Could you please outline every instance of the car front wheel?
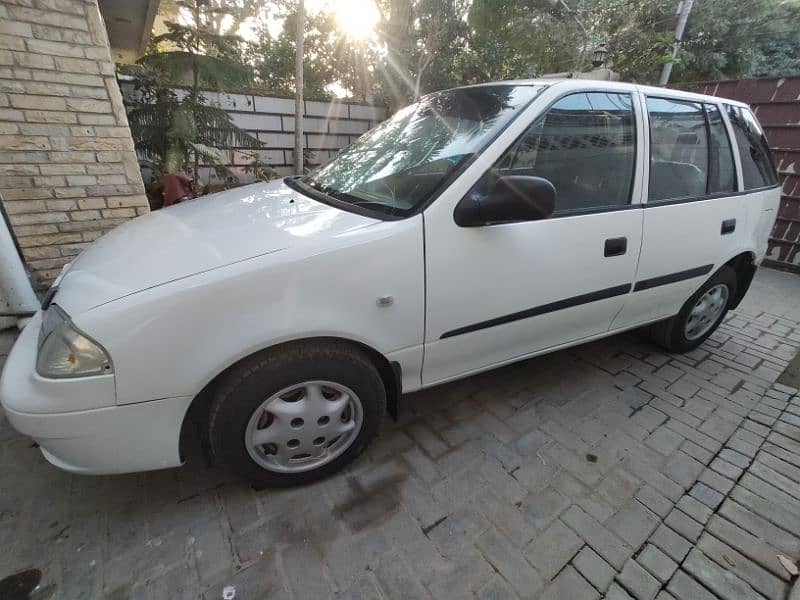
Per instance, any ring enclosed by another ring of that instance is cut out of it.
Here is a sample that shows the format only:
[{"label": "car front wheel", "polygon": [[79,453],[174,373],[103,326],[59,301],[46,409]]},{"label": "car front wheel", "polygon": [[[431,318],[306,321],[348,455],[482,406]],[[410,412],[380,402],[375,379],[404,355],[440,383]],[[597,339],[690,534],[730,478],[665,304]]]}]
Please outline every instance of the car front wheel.
[{"label": "car front wheel", "polygon": [[233,368],[218,387],[212,402],[209,420],[209,439],[214,457],[260,487],[281,487],[307,483],[326,476],[344,467],[361,453],[376,433],[385,410],[386,396],[383,381],[367,355],[359,349],[342,342],[322,341],[289,344],[254,355]]}]

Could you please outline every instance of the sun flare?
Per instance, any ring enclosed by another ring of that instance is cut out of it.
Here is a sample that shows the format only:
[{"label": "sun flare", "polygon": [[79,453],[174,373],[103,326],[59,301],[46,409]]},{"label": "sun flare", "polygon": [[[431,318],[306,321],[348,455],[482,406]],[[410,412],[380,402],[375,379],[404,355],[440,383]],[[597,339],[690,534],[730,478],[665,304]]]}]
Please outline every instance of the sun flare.
[{"label": "sun flare", "polygon": [[375,28],[381,16],[373,0],[335,0],[334,7],[337,23],[347,36],[355,40],[365,41],[373,39],[375,35]]}]

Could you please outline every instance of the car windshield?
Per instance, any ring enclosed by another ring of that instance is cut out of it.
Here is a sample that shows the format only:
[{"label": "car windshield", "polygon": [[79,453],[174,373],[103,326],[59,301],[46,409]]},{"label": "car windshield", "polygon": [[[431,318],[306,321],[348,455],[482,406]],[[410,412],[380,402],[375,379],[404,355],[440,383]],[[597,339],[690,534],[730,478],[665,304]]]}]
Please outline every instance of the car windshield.
[{"label": "car windshield", "polygon": [[534,85],[498,85],[456,89],[432,94],[405,108],[346,148],[335,159],[303,178],[301,182],[335,199],[389,215],[404,216],[410,214],[436,193],[459,167],[482,150],[544,87]]}]

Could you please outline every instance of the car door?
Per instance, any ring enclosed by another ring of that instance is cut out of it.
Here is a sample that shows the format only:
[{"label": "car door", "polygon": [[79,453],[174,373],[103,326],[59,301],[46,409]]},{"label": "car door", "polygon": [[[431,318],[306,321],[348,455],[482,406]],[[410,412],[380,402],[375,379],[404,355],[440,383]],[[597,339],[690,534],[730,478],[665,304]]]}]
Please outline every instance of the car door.
[{"label": "car door", "polygon": [[426,277],[426,340],[422,384],[434,384],[606,332],[631,288],[641,241],[642,217],[639,207],[641,150],[640,107],[635,95],[617,88],[560,92],[558,84],[541,96],[532,112],[539,115],[498,147],[490,147],[484,154],[482,171],[462,188],[469,194],[487,194],[500,176],[527,175],[547,178],[557,190],[555,214],[543,220],[461,228],[454,222],[453,211],[461,197],[436,202],[425,211]]},{"label": "car door", "polygon": [[677,97],[661,97],[646,95],[643,100],[647,111],[650,154],[647,199],[644,207],[643,244],[633,294],[613,324],[613,328],[625,328],[677,314],[683,304],[723,261],[733,257],[737,249],[746,243],[747,214],[743,196],[737,194],[737,177],[733,151],[725,115],[717,103]]}]

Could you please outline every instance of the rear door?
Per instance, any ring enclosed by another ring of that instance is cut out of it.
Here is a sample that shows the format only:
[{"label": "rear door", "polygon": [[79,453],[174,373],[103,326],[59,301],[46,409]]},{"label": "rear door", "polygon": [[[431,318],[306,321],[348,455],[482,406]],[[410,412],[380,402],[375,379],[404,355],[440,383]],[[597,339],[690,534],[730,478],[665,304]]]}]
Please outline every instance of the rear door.
[{"label": "rear door", "polygon": [[719,265],[724,256],[727,261],[746,242],[747,218],[742,196],[737,193],[737,176],[733,150],[726,117],[718,104],[687,99],[644,95],[649,143],[647,200],[644,205],[643,241],[633,293],[614,323],[613,328],[628,327],[676,314],[684,302]]}]

